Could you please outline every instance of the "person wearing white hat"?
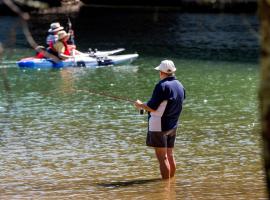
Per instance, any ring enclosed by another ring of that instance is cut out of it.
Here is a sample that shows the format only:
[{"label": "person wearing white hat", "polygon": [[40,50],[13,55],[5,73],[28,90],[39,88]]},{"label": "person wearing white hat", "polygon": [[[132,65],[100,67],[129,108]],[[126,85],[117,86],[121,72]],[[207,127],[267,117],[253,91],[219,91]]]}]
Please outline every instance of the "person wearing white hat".
[{"label": "person wearing white hat", "polygon": [[60,24],[59,22],[53,22],[55,23],[51,23],[50,28],[48,31],[49,34],[46,39],[46,44],[50,46],[52,44],[53,44],[58,41],[58,32],[62,30],[64,30],[64,29]]},{"label": "person wearing white hat", "polygon": [[176,132],[180,115],[182,110],[182,106],[185,98],[185,90],[183,86],[176,78],[174,74],[176,70],[174,63],[170,60],[164,60],[154,69],[159,71],[160,81],[156,85],[150,99],[146,104],[139,100],[138,99],[135,103],[136,108],[141,109],[148,111],[148,131],[146,141],[146,146],[154,147],[156,156],[159,162],[160,172],[163,179],[166,179],[174,177],[176,169],[176,164],[173,152],[174,145],[176,136]]},{"label": "person wearing white hat", "polygon": [[69,33],[65,33],[67,32],[63,30],[58,32],[58,41],[51,46],[50,45],[49,53],[50,53],[58,57],[63,60],[67,59],[68,58],[73,58],[73,57],[70,52],[67,43],[68,38],[69,40],[70,35]]},{"label": "person wearing white hat", "polygon": [[168,60],[164,60],[160,63],[161,64],[154,69],[162,72],[166,74],[164,75],[168,75],[170,76],[174,75],[174,73],[176,70],[176,68],[173,62],[174,61]]}]

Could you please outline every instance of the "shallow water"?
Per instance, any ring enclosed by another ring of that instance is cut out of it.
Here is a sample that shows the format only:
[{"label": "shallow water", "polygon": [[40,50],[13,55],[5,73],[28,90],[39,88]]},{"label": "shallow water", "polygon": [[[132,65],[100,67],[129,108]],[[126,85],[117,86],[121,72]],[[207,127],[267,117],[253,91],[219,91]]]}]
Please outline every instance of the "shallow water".
[{"label": "shallow water", "polygon": [[[177,29],[169,34],[163,47],[156,39],[157,35],[142,37],[140,32],[129,32],[121,44],[125,47],[133,38],[138,37],[136,45],[133,42],[129,51],[136,49],[140,54],[139,59],[128,65],[96,69],[75,68],[60,70],[21,70],[11,63],[22,57],[31,55],[31,50],[24,46],[25,42],[19,32],[16,47],[7,50],[1,65],[0,104],[0,199],[163,199],[266,199],[264,177],[261,154],[261,149],[257,107],[258,67],[256,53],[249,56],[245,52],[257,52],[258,46],[256,38],[242,29],[229,29],[239,23],[239,17],[230,15],[222,29],[216,28],[209,29],[200,35],[201,39],[197,38],[196,27],[187,25],[181,27],[182,32]],[[126,98],[146,100],[150,97],[154,85],[158,80],[158,76],[152,68],[172,52],[170,58],[173,59],[178,69],[176,75],[186,88],[187,94],[175,148],[177,171],[175,179],[168,181],[161,181],[157,164],[153,150],[145,146],[145,140],[147,124],[147,115],[140,115],[130,102],[120,101],[88,92],[92,90]],[[104,42],[110,36],[101,30],[99,34],[80,30],[79,35],[88,34],[95,36],[93,43],[97,46],[111,48],[118,47],[119,36],[114,35],[111,42]],[[195,23],[198,18],[210,24],[214,15],[193,15],[184,14],[190,25]],[[207,35],[217,31],[224,40],[212,41]],[[167,17],[180,22],[184,16],[175,14]],[[144,21],[153,25],[151,16],[145,14]],[[161,20],[155,28],[160,31],[164,25]],[[257,21],[250,16],[251,25],[257,27]],[[90,20],[105,22],[109,19],[105,18]],[[205,50],[205,56],[203,51],[196,51],[190,55],[197,47]],[[117,21],[124,14],[120,13],[113,20]],[[111,31],[123,33],[124,30],[118,28]],[[87,44],[79,43],[80,48],[86,48]],[[143,43],[150,40],[151,48]],[[125,14],[128,22],[132,15]],[[35,19],[31,26],[41,20]],[[163,51],[154,52],[153,47]],[[184,39],[176,40],[185,36],[189,42]],[[13,22],[18,19],[7,18]],[[139,27],[135,22],[134,29]],[[107,37],[101,42],[102,36]],[[34,36],[40,39],[40,34]],[[45,20],[39,23],[49,22]],[[222,34],[228,37],[223,38]],[[230,36],[225,33],[230,32]]]}]

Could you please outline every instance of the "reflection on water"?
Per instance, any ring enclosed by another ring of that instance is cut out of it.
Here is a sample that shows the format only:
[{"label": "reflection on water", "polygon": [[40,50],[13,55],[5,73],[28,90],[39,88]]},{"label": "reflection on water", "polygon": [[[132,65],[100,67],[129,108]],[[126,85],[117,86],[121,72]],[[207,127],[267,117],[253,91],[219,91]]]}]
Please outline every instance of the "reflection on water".
[{"label": "reflection on water", "polygon": [[[178,69],[176,74],[188,91],[175,148],[177,167],[177,176],[170,181],[155,180],[160,178],[158,166],[153,149],[145,147],[146,123],[146,115],[140,116],[132,104],[87,92],[89,89],[127,98],[148,100],[154,85],[158,80],[158,75],[153,69],[166,54],[159,52],[150,56],[144,55],[142,50],[140,58],[132,65],[103,68],[94,70],[82,68],[59,70],[20,70],[13,64],[7,64],[2,74],[0,85],[0,199],[158,199],[205,199],[210,200],[237,199],[266,199],[264,177],[262,166],[257,105],[258,68],[256,62],[234,62],[191,59],[184,59],[176,52],[172,57]],[[191,45],[196,29],[192,35],[193,26],[188,29],[187,25],[181,28],[183,34],[189,30],[190,42],[185,44],[183,52],[187,45]],[[17,50],[17,55],[13,55],[8,62],[20,57],[29,56],[30,51]],[[232,28],[237,17],[233,16],[228,24]],[[246,49],[256,49],[253,40]],[[174,46],[166,43],[163,50]],[[193,15],[185,15],[190,19],[198,17]],[[129,43],[133,36],[124,38]],[[227,42],[221,41],[219,47]],[[117,37],[113,42],[116,46]],[[238,35],[231,33],[231,37]],[[227,43],[232,47],[234,43]],[[176,44],[176,49],[181,48]]]},{"label": "reflection on water", "polygon": [[[193,14],[174,12],[163,12],[153,13],[148,11],[142,10],[127,11],[123,10],[102,10],[83,7],[79,13],[70,16],[75,35],[76,44],[81,51],[88,51],[88,48],[106,50],[116,48],[125,48],[130,54],[136,51],[143,56],[147,55],[150,56],[154,55],[163,58],[174,56],[191,59],[195,58],[217,60],[257,61],[259,52],[259,36],[258,29],[259,23],[256,15],[234,14],[226,14],[222,13],[218,14]],[[12,17],[4,17],[0,19],[0,33],[0,40],[7,49],[11,48],[11,55],[15,60],[21,58],[16,55],[22,47],[24,51],[28,51],[28,56],[32,55],[26,40],[22,33],[19,19]],[[34,38],[39,45],[45,45],[45,40],[47,32],[52,21],[59,21],[63,26],[67,27],[67,15],[49,15],[33,16],[29,21],[29,27]],[[16,33],[13,37],[9,37],[11,33]]]},{"label": "reflection on water", "polygon": [[161,179],[143,179],[139,180],[135,180],[121,181],[117,182],[103,183],[98,183],[99,186],[108,187],[108,188],[125,187],[135,185],[139,185],[148,183],[152,182],[161,181]]}]

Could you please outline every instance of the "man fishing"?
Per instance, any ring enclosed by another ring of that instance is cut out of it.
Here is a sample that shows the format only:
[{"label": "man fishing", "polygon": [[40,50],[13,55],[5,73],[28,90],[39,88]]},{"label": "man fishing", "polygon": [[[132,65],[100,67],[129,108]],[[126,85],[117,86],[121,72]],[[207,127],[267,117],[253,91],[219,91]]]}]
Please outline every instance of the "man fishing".
[{"label": "man fishing", "polygon": [[185,98],[185,90],[183,86],[176,78],[174,74],[176,70],[174,63],[170,60],[164,60],[155,69],[159,71],[160,81],[156,85],[153,92],[152,96],[148,102],[144,103],[139,100],[135,101],[135,106],[139,109],[143,109],[148,111],[148,130],[146,142],[146,146],[154,147],[156,156],[159,162],[160,172],[163,179],[168,179],[174,177],[176,169],[176,164],[173,152],[174,145],[176,137],[176,133],[178,122],[182,109],[182,105]]}]

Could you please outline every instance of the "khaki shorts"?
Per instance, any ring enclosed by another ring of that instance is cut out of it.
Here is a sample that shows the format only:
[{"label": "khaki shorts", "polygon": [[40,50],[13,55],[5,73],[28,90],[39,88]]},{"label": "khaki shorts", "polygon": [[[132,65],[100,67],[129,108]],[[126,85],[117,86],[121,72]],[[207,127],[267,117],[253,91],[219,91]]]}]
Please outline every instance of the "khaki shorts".
[{"label": "khaki shorts", "polygon": [[149,131],[148,132],[146,140],[146,144],[147,146],[156,147],[173,148],[174,146],[175,141],[176,137],[176,129],[172,129],[168,131],[157,132],[153,132]]}]

